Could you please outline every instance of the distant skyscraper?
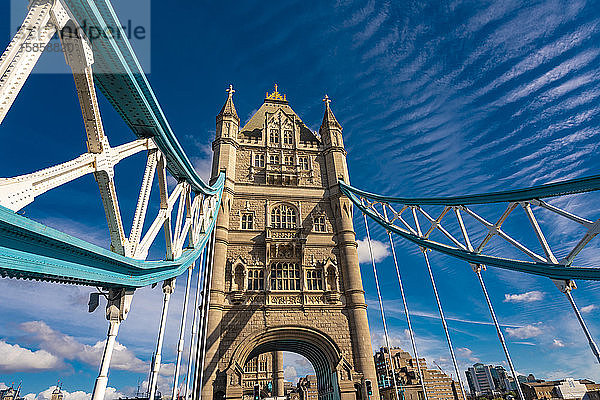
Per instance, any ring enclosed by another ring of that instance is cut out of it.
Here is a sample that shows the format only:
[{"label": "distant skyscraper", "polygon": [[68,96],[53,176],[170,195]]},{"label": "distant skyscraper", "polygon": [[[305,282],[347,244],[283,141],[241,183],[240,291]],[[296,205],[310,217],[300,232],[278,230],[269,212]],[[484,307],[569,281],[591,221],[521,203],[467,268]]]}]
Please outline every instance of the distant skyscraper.
[{"label": "distant skyscraper", "polygon": [[[485,395],[490,395],[514,391],[517,389],[517,384],[512,377],[508,375],[504,367],[500,366],[485,365],[481,363],[476,363],[466,371],[466,374],[469,387],[471,393],[476,396]],[[519,381],[525,381],[528,379],[524,376],[519,376]]]},{"label": "distant skyscraper", "polygon": [[470,391],[472,394],[477,396],[487,394],[494,394],[495,388],[492,372],[492,365],[485,365],[481,363],[476,363],[466,371],[467,379]]}]

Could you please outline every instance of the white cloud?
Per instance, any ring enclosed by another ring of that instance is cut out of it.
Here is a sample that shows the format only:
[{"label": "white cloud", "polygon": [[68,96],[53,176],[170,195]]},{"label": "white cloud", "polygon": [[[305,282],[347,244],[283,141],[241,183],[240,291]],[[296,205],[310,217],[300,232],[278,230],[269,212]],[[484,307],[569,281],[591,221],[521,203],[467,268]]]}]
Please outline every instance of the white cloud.
[{"label": "white cloud", "polygon": [[296,369],[292,366],[286,366],[284,370],[284,379],[287,381],[292,382],[296,382],[298,379],[298,375]]},{"label": "white cloud", "polygon": [[506,331],[508,334],[510,336],[517,339],[528,339],[534,337],[539,336],[544,332],[539,327],[530,324],[522,327],[516,328],[506,328]]},{"label": "white cloud", "polygon": [[[32,321],[20,324],[21,329],[33,335],[34,340],[36,340],[44,350],[56,356],[66,359],[74,359],[93,366],[98,366],[100,362],[104,348],[104,341],[98,341],[92,346],[78,342],[75,338],[57,331],[51,328],[43,321]],[[125,346],[117,342],[114,348],[111,364],[111,369],[125,370],[135,372],[148,372],[148,364],[138,358]]]},{"label": "white cloud", "polygon": [[540,291],[530,291],[520,294],[505,294],[504,302],[523,302],[528,303],[542,300],[544,296],[544,293]]},{"label": "white cloud", "polygon": [[585,306],[580,308],[580,311],[583,313],[589,313],[594,310],[597,309],[597,306],[593,304],[589,304],[591,305]]},{"label": "white cloud", "polygon": [[315,373],[314,369],[310,361],[303,356],[299,354],[290,352],[283,352],[284,367],[284,380],[292,382],[297,382],[298,377],[309,375],[311,375]]},{"label": "white cloud", "polygon": [[481,360],[480,359],[474,356],[472,350],[468,348],[464,347],[460,348],[455,349],[459,355],[463,357],[472,362],[478,362]]},{"label": "white cloud", "polygon": [[12,345],[2,340],[0,343],[0,353],[2,356],[0,359],[0,372],[7,373],[30,371],[53,370],[63,367],[61,360],[57,357],[44,350],[33,351],[22,347],[17,344]]},{"label": "white cloud", "polygon": [[[87,400],[91,399],[91,394],[80,390],[72,392],[69,392],[63,389],[60,389],[64,396],[64,400]],[[33,393],[29,393],[23,397],[27,400],[50,400],[52,393],[56,388],[56,386],[52,386],[47,389],[41,392],[36,395]],[[116,389],[112,387],[107,387],[106,390],[104,400],[114,400],[120,398],[125,397],[125,395]]]},{"label": "white cloud", "polygon": [[197,154],[191,157],[192,162],[196,171],[203,180],[208,183],[208,181],[210,178],[212,170],[212,158],[213,154],[212,149],[212,143],[202,143],[196,142],[195,144],[196,146]]},{"label": "white cloud", "polygon": [[[375,262],[379,262],[390,255],[389,246],[382,242],[373,239],[371,240],[373,255]],[[368,242],[366,238],[365,239],[357,241],[358,249],[359,263],[366,263],[371,261],[371,257]]]},{"label": "white cloud", "polygon": [[553,339],[552,347],[565,347],[565,345],[561,340],[557,339]]},{"label": "white cloud", "polygon": [[4,390],[9,388],[8,386],[3,383],[5,382],[0,382],[0,390]]}]

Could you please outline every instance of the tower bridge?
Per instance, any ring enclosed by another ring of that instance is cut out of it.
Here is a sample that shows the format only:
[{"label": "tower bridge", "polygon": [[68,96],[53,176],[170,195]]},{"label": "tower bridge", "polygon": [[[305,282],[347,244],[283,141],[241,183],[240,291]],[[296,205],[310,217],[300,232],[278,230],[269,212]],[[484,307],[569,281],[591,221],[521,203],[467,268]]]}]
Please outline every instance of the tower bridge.
[{"label": "tower bridge", "polygon": [[[397,255],[394,240],[410,241],[421,249],[456,374],[461,378],[429,255],[432,250],[468,263],[476,274],[513,378],[519,381],[484,281],[485,267],[550,277],[569,302],[594,355],[600,360],[599,350],[572,296],[578,280],[600,280],[600,268],[577,267],[577,256],[600,232],[599,216],[581,216],[558,206],[550,200],[600,189],[599,175],[513,191],[442,198],[409,198],[368,193],[350,185],[342,129],[325,95],[323,120],[318,132],[311,131],[293,110],[286,96],[275,89],[243,127],[234,104],[234,89],[230,85],[225,103],[217,116],[210,183],[203,182],[178,141],[125,35],[103,35],[92,43],[78,27],[81,21],[91,21],[102,30],[121,26],[109,0],[32,0],[23,24],[0,58],[0,122],[4,119],[42,52],[27,51],[34,44],[43,48],[57,32],[72,72],[84,120],[87,152],[72,160],[56,160],[56,166],[0,179],[0,274],[4,277],[95,286],[100,289],[90,297],[90,312],[105,298],[109,325],[100,371],[94,385],[93,400],[104,400],[113,349],[120,326],[135,309],[135,289],[161,283],[164,295],[155,354],[150,370],[149,396],[153,399],[160,370],[166,317],[177,276],[187,273],[172,397],[182,393],[186,399],[246,399],[253,391],[249,384],[254,362],[270,362],[274,394],[283,394],[282,351],[292,351],[307,357],[315,369],[320,400],[379,399],[352,213],[361,211],[370,247],[369,220],[384,229],[389,239],[414,355],[418,361],[418,351],[401,275],[402,255]],[[106,217],[110,247],[105,249],[27,218],[18,211],[35,205],[36,198],[86,174],[94,174]],[[115,164],[141,151],[147,155],[137,201],[133,204],[119,204],[115,182]],[[543,233],[553,230],[534,215],[542,209],[580,226],[581,237],[566,251],[552,248]],[[136,140],[113,148],[104,129],[96,95],[97,86],[131,129]],[[506,228],[518,210],[523,210],[529,224],[530,241],[518,240]],[[389,338],[375,259],[370,255],[387,347]],[[148,260],[161,230],[164,236],[165,259]],[[134,210],[130,230],[120,214],[123,206]],[[157,214],[146,220],[151,201],[157,197]],[[429,396],[420,368],[416,366],[425,399]],[[191,332],[186,332],[188,311],[192,320]],[[186,368],[181,365],[184,350],[188,353]],[[465,398],[463,384],[459,384],[459,398]],[[192,279],[197,281],[195,293],[191,293]],[[489,208],[485,215],[474,207]],[[169,186],[168,177],[173,177],[176,184]]]},{"label": "tower bridge", "polygon": [[[213,143],[212,179],[216,180],[221,173],[226,174],[221,207],[215,229],[215,244],[208,323],[208,335],[202,385],[202,398],[242,398],[244,390],[253,390],[243,387],[244,366],[251,357],[266,352],[275,352],[274,362],[281,359],[280,351],[298,352],[314,365],[320,394],[323,399],[354,399],[356,390],[364,380],[377,381],[375,371],[353,224],[350,201],[340,192],[338,180],[349,181],[341,126],[334,115],[326,96],[323,120],[318,133],[312,132],[292,109],[286,97],[276,89],[266,96],[263,104],[242,128],[234,105],[232,88],[228,88],[228,97],[216,120],[216,137]],[[283,395],[283,375],[273,385],[279,395]]]}]

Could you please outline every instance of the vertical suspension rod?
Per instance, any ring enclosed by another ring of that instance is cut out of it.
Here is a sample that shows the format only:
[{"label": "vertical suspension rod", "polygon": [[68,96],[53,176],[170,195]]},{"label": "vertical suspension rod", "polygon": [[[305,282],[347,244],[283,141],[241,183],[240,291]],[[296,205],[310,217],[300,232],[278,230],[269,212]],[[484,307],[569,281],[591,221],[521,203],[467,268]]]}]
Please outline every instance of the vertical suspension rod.
[{"label": "vertical suspension rod", "polygon": [[204,374],[204,368],[206,352],[208,321],[207,321],[210,303],[210,298],[211,284],[214,266],[214,249],[216,237],[216,224],[212,234],[209,250],[209,254],[206,260],[206,267],[207,269],[205,277],[206,280],[203,286],[203,297],[201,319],[201,329],[199,332],[198,345],[199,343],[199,354],[200,358],[197,364],[199,366],[198,393],[201,393],[203,384]]},{"label": "vertical suspension rod", "polygon": [[592,351],[599,363],[600,363],[600,353],[598,348],[593,338],[590,333],[586,324],[573,298],[571,293],[571,289],[566,289],[565,293],[584,332],[588,341],[590,347]]},{"label": "vertical suspension rod", "polygon": [[[444,330],[454,368],[463,398],[463,400],[466,400],[466,397],[454,351],[452,343],[450,338],[449,331],[439,296],[433,273],[430,264],[427,249],[421,248],[423,253],[434,293],[438,309]],[[416,228],[419,236],[421,237],[422,233],[416,211],[415,207],[412,207],[411,209]]]},{"label": "vertical suspension rod", "polygon": [[108,381],[108,373],[111,360],[116,339],[120,324],[120,321],[111,320],[109,323],[109,327],[105,346],[101,363],[100,371],[95,383],[92,396],[92,400],[104,400],[105,393]]},{"label": "vertical suspension rod", "polygon": [[188,400],[191,396],[190,387],[192,370],[194,355],[194,340],[197,335],[198,330],[197,323],[199,301],[199,297],[201,289],[202,276],[204,260],[204,255],[206,251],[206,246],[205,249],[202,251],[198,270],[197,275],[197,284],[195,293],[194,310],[191,332],[190,345],[188,356],[188,364],[186,376],[185,399]]},{"label": "vertical suspension rod", "polygon": [[436,301],[441,319],[452,360],[455,371],[460,388],[460,390],[464,400],[466,400],[466,398],[462,381],[456,359],[452,343],[450,338],[449,331],[443,310],[442,308],[434,278],[426,249],[422,249],[430,278],[434,292]]},{"label": "vertical suspension rod", "polygon": [[161,362],[161,358],[162,348],[164,340],[164,336],[166,325],[168,309],[170,298],[174,288],[175,282],[175,278],[167,280],[163,283],[163,290],[164,294],[163,301],[163,305],[160,324],[155,356],[151,374],[150,385],[149,400],[154,400],[158,379]]},{"label": "vertical suspension rod", "polygon": [[[376,266],[373,253],[369,229],[367,220],[365,215],[363,212],[363,217],[366,230],[367,238],[368,242],[371,261],[372,266],[374,275],[380,310],[381,314],[386,344],[388,351],[389,365],[389,369],[386,363],[386,372],[389,378],[390,376],[389,371],[390,367],[392,371],[391,379],[393,380],[393,385],[395,392],[395,396],[396,400],[400,400],[399,397],[397,384],[393,361],[391,354],[391,349],[389,341],[389,337],[385,315],[380,288]],[[385,358],[385,351],[384,353],[384,360]]]},{"label": "vertical suspension rod", "polygon": [[188,302],[190,290],[190,286],[192,278],[192,274],[194,266],[193,262],[188,269],[187,281],[183,303],[182,317],[181,322],[179,338],[177,350],[176,366],[175,371],[173,384],[172,399],[175,400],[177,399],[178,389],[178,381],[180,372],[181,362],[181,357],[184,350],[184,336],[187,314]]},{"label": "vertical suspension rod", "polygon": [[419,378],[424,395],[424,400],[428,400],[425,384],[419,361],[419,358],[413,329],[406,300],[402,281],[396,254],[392,237],[391,233],[387,231],[388,234],[396,271],[405,313],[409,330],[410,337],[414,355],[417,363],[417,369]]},{"label": "vertical suspension rod", "polygon": [[516,371],[513,364],[501,330],[496,316],[485,285],[482,277],[481,270],[481,266],[477,266],[475,271],[477,275],[483,291],[488,306],[500,341],[502,346],[514,380],[517,388],[517,391],[521,400],[526,400],[521,389],[519,381],[518,382]]}]

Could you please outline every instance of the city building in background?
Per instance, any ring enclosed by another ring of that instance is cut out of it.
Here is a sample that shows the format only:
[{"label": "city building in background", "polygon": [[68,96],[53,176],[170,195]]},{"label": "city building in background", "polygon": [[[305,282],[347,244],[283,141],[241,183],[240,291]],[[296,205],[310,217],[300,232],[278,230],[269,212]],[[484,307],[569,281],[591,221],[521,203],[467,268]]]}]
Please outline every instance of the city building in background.
[{"label": "city building in background", "polygon": [[[492,396],[504,394],[513,391],[517,391],[517,384],[512,377],[507,372],[504,367],[500,366],[487,365],[480,363],[476,363],[465,372],[470,392],[474,396]],[[535,378],[530,373],[530,377],[526,377],[522,375],[518,376],[519,383],[531,381],[535,381]]]},{"label": "city building in background", "polygon": [[[374,356],[375,365],[381,397],[386,400],[396,400],[394,393],[394,388],[392,374],[392,366],[400,394],[399,398],[406,400],[419,400],[424,398],[418,370],[419,367],[423,376],[428,400],[454,400],[458,399],[457,391],[458,385],[454,380],[442,371],[438,369],[429,369],[424,358],[418,360],[402,349],[397,347],[390,348],[382,347]],[[390,367],[390,356],[393,365]]]},{"label": "city building in background", "polygon": [[552,400],[556,399],[575,400],[600,400],[600,385],[588,380],[576,380],[572,378],[567,378],[562,380],[546,381],[525,382],[521,384],[522,389],[526,400]]},{"label": "city building in background", "polygon": [[268,353],[264,353],[250,359],[244,366],[243,385],[243,398],[249,400],[253,398],[253,390],[255,385],[259,386],[260,390],[264,397],[271,396],[273,389],[274,382],[273,381],[273,354],[269,352]]},{"label": "city building in background", "polygon": [[11,387],[4,389],[0,389],[0,400],[24,400],[20,395],[21,384],[19,384],[17,388],[13,388],[15,387],[11,385]]},{"label": "city building in background", "polygon": [[317,379],[315,375],[307,375],[307,376],[300,378],[297,386],[299,390],[299,395],[300,400],[318,400],[318,396]]}]

